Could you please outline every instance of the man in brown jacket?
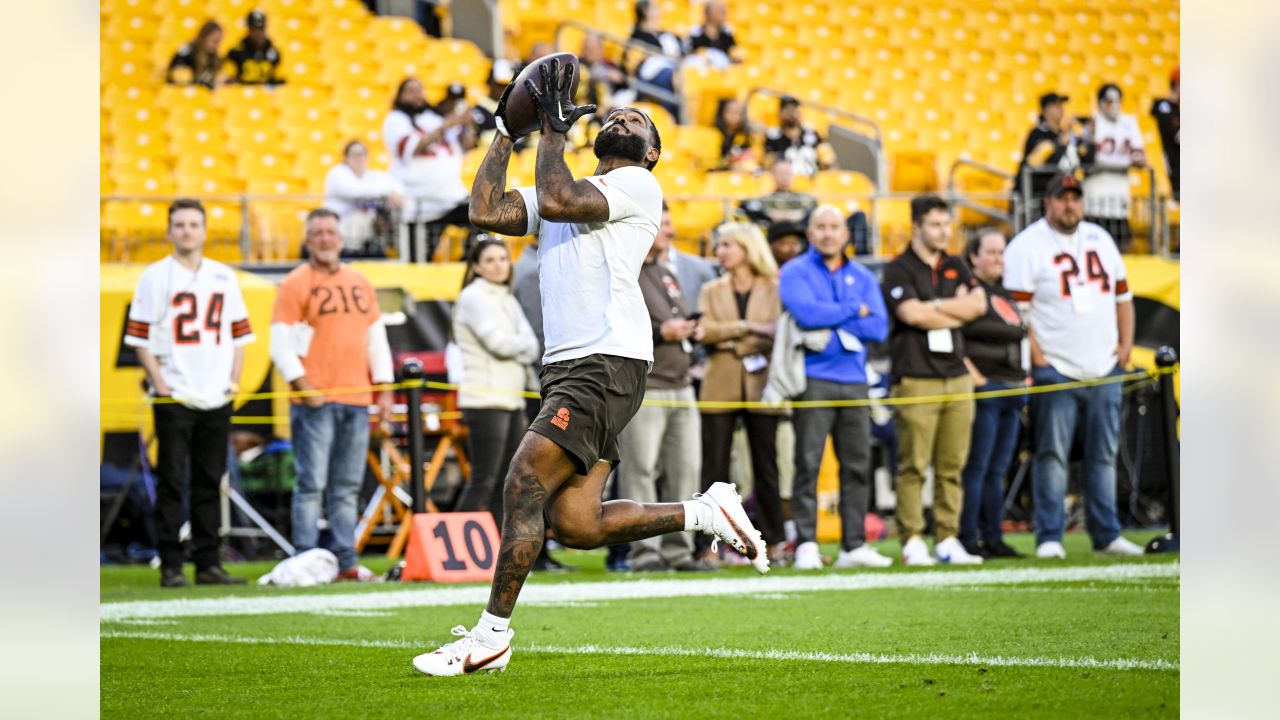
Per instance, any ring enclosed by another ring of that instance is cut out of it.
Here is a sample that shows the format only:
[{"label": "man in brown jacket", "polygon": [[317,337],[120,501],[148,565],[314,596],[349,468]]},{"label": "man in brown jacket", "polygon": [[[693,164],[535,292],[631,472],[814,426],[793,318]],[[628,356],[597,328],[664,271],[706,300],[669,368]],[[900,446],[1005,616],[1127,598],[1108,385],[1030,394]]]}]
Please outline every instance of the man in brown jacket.
[{"label": "man in brown jacket", "polygon": [[[642,267],[638,281],[651,319],[655,360],[646,381],[645,401],[689,403],[673,407],[643,405],[619,436],[620,461],[616,475],[621,497],[643,503],[680,501],[696,491],[701,466],[700,425],[689,371],[693,344],[703,338],[703,327],[690,316],[676,276],[660,259],[665,255],[675,234],[669,213],[664,207],[660,229]],[[632,542],[629,561],[633,571],[687,570],[714,570],[709,563],[696,561],[693,555],[694,542],[690,532],[678,532]]]}]

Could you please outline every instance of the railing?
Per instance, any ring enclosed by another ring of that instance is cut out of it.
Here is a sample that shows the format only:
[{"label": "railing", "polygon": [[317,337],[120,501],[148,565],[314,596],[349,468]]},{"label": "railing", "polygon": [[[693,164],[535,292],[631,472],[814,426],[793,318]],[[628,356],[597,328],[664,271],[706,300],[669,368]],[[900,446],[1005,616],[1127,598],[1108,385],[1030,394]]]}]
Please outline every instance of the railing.
[{"label": "railing", "polygon": [[[1151,167],[1130,169],[1125,173],[1130,189],[1128,197],[1100,197],[1089,193],[1085,194],[1085,218],[1101,225],[1110,233],[1122,250],[1141,249],[1140,245],[1145,244],[1148,253],[1164,256],[1173,256],[1167,197],[1158,193],[1155,172]],[[1016,206],[1013,215],[1015,230],[1020,230],[1043,216],[1043,201],[1033,191],[1032,174],[1049,176],[1057,172],[1057,168],[1050,166],[1026,167],[1017,178]]]},{"label": "railing", "polygon": [[1012,185],[1013,175],[994,166],[967,159],[960,159],[953,163],[948,173],[947,196],[955,206],[988,216],[995,222],[1014,225],[1013,213],[1006,209],[980,202],[984,200],[992,200],[998,202],[1004,208],[1008,208],[1010,203],[1010,194],[1006,191],[979,194],[975,193],[966,194],[958,186],[958,177],[963,170],[976,171],[981,178],[995,179],[999,188],[1008,188]]}]

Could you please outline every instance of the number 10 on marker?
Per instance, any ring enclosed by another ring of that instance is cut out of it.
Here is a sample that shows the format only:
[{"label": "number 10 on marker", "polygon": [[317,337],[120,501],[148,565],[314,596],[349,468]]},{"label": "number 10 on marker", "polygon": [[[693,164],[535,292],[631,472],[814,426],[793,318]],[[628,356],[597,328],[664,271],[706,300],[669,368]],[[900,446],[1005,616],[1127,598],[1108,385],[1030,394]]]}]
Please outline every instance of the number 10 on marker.
[{"label": "number 10 on marker", "polygon": [[464,513],[422,513],[414,516],[406,555],[406,564],[402,577],[405,581],[466,582],[490,580],[493,576],[499,544],[499,536],[492,516],[486,512],[468,512]]}]

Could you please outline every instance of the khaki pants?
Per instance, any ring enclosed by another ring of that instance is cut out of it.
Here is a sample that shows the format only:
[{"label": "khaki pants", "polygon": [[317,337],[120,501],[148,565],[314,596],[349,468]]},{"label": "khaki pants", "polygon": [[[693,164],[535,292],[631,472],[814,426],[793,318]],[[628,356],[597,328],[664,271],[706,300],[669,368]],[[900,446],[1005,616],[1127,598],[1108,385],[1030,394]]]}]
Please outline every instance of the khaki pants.
[{"label": "khaki pants", "polygon": [[[926,468],[932,463],[934,470],[934,494],[935,540],[941,540],[956,536],[963,499],[962,470],[967,460],[974,414],[974,401],[968,399],[941,403],[926,403],[895,406],[894,422],[899,446],[899,471],[897,483],[897,521],[901,541],[925,532],[922,496]],[[902,378],[891,390],[891,397],[899,398],[972,393],[972,379],[968,374],[953,378]]]}]

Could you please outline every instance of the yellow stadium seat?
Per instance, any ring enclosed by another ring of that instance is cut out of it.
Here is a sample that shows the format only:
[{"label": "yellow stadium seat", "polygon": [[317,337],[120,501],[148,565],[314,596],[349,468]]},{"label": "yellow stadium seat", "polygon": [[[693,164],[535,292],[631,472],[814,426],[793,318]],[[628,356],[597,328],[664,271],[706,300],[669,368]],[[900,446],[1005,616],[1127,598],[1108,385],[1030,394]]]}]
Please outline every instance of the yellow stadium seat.
[{"label": "yellow stadium seat", "polygon": [[157,133],[162,131],[164,126],[164,117],[162,112],[157,112],[154,108],[142,107],[126,108],[117,113],[112,113],[109,120],[109,126],[114,136],[118,136],[123,133],[137,133],[142,132]]},{"label": "yellow stadium seat", "polygon": [[712,127],[688,125],[678,127],[675,139],[663,139],[667,145],[680,153],[689,157],[696,167],[703,170],[708,170],[718,166],[721,158],[720,153],[722,140],[720,132]]},{"label": "yellow stadium seat", "polygon": [[114,188],[114,192],[123,195],[170,195],[176,193],[176,184],[170,171],[162,173],[130,174],[113,172],[110,177]]},{"label": "yellow stadium seat", "polygon": [[297,174],[297,169],[291,156],[276,151],[272,148],[257,152],[240,152],[237,157],[239,175],[245,178],[249,184],[257,180],[286,180],[293,177]]},{"label": "yellow stadium seat", "polygon": [[936,155],[932,152],[916,151],[896,152],[890,160],[890,189],[895,192],[932,192],[938,189],[939,184]]},{"label": "yellow stadium seat", "polygon": [[300,132],[286,132],[281,147],[283,151],[297,155],[338,152],[349,141],[356,138],[343,136],[336,126],[325,128],[317,128]]},{"label": "yellow stadium seat", "polygon": [[749,173],[737,172],[709,172],[704,175],[703,193],[735,199],[744,199],[758,196],[764,193],[763,183],[759,178]]}]

